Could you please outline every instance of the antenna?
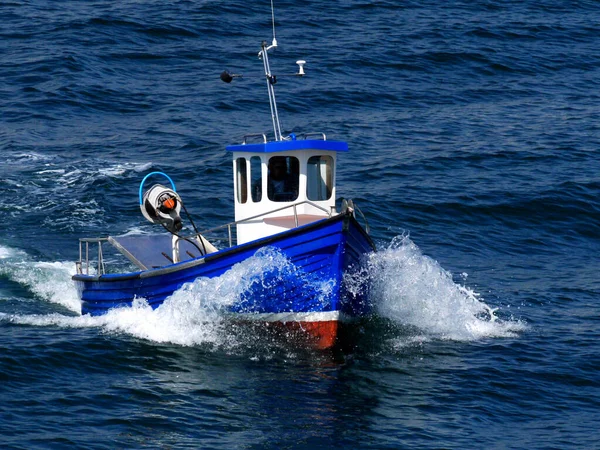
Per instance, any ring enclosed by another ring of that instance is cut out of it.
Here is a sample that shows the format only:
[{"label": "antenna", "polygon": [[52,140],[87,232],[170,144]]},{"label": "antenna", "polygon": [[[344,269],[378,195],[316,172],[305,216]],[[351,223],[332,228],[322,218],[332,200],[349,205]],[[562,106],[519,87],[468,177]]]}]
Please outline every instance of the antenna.
[{"label": "antenna", "polygon": [[272,46],[276,48],[277,44],[275,33],[275,26],[274,11],[274,7],[273,0],[271,0],[272,19],[273,37]]},{"label": "antenna", "polygon": [[276,102],[274,89],[274,85],[277,81],[277,77],[271,74],[268,56],[268,50],[274,46],[272,45],[267,48],[267,44],[264,40],[262,44],[262,49],[259,53],[259,58],[262,58],[269,97],[270,106],[275,139],[277,141],[283,140]]},{"label": "antenna", "polygon": [[[280,141],[284,140],[282,135],[275,96],[274,87],[277,81],[277,77],[271,73],[268,56],[268,51],[277,47],[277,43],[275,31],[274,2],[275,1],[271,0],[272,25],[273,35],[272,45],[268,45],[266,41],[261,42],[261,49],[257,55],[263,62],[264,75],[266,79],[273,127],[275,140]],[[234,78],[240,78],[243,76],[238,74],[233,74],[226,70],[221,73],[220,77],[223,82],[227,83],[231,83]],[[303,60],[299,60],[295,62],[299,67],[298,73],[292,74],[285,74],[280,76],[305,76],[304,66],[307,62]]]}]

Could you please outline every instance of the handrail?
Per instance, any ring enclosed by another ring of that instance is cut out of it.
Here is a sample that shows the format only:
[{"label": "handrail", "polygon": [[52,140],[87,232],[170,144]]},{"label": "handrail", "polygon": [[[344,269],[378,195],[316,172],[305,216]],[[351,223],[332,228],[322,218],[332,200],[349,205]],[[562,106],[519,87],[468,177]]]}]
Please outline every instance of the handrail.
[{"label": "handrail", "polygon": [[307,133],[304,133],[300,135],[303,136],[304,139],[307,139],[308,136],[315,136],[320,135],[323,139],[324,141],[327,140],[326,134],[322,132],[311,132]]},{"label": "handrail", "polygon": [[277,212],[290,208],[292,208],[294,212],[295,222],[296,226],[298,226],[298,220],[296,207],[303,204],[308,204],[326,213],[330,218],[332,213],[325,208],[310,201],[306,200],[304,201],[295,203],[291,205],[287,205],[277,209],[266,212],[253,216],[237,221],[232,222],[212,228],[201,231],[199,234],[203,235],[209,233],[216,231],[221,229],[228,228],[229,236],[229,246],[232,246],[231,229],[232,226],[251,221],[258,218]]},{"label": "handrail", "polygon": [[[248,138],[262,137],[263,143],[267,143],[268,141],[265,133],[250,133],[252,134],[247,134],[243,136],[242,145],[247,145]],[[309,132],[303,133],[297,136],[305,140],[312,136],[318,136],[322,138],[325,142],[328,138],[324,132]],[[291,134],[290,137],[283,138],[283,140],[289,140],[290,138],[295,141],[295,135]]]},{"label": "handrail", "polygon": [[267,143],[267,139],[266,134],[262,133],[251,133],[253,134],[248,134],[244,135],[243,140],[243,145],[246,145],[247,143],[247,138],[254,137],[262,137],[263,139],[263,143]]},{"label": "handrail", "polygon": [[78,274],[83,274],[83,248],[82,244],[85,243],[85,262],[86,260],[85,274],[89,276],[89,270],[90,266],[89,261],[89,243],[98,243],[98,265],[97,269],[98,275],[106,274],[105,265],[103,259],[102,242],[108,241],[108,238],[79,238],[79,261],[76,262],[76,270]]},{"label": "handrail", "polygon": [[[296,228],[299,223],[297,210],[297,206],[304,204],[310,205],[319,210],[323,211],[329,217],[333,216],[331,211],[308,200],[299,202],[288,205],[237,221],[232,222],[212,228],[201,231],[198,235],[203,235],[217,231],[226,228],[228,229],[228,235],[229,247],[233,246],[232,232],[231,227],[242,223],[248,222],[267,215],[287,209],[292,208],[294,216],[294,221]],[[98,243],[98,275],[102,275],[106,273],[102,249],[102,243],[109,240],[106,238],[79,238],[79,261],[76,262],[76,270],[78,274],[84,274],[83,259],[83,245],[85,242],[85,274],[89,275],[90,264],[89,263],[89,244]],[[197,234],[188,236],[180,236],[180,239],[186,239],[195,238]]]}]

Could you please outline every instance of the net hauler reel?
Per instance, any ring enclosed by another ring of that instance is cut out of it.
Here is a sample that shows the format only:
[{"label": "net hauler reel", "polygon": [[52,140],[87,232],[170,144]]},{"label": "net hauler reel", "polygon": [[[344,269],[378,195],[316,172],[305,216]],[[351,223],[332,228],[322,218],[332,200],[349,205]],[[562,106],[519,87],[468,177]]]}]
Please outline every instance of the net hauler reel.
[{"label": "net hauler reel", "polygon": [[140,205],[142,213],[150,222],[158,224],[163,224],[170,232],[174,233],[179,232],[182,228],[182,221],[180,215],[181,205],[181,201],[178,195],[172,190],[160,184],[156,184],[149,189],[143,196],[143,203]]},{"label": "net hauler reel", "polygon": [[[145,218],[152,223],[161,224],[171,233],[176,233],[180,231],[183,226],[180,214],[182,204],[181,199],[176,192],[174,183],[167,175],[161,172],[152,172],[145,177],[140,186],[139,196],[140,198],[140,209]],[[165,177],[170,181],[172,188],[169,188],[160,184],[155,184],[143,194],[142,193],[144,183],[148,177],[153,175],[161,175]]]},{"label": "net hauler reel", "polygon": [[[152,172],[144,177],[140,185],[139,192],[140,209],[144,217],[152,223],[162,225],[172,234],[171,241],[171,257],[167,256],[165,252],[161,253],[173,263],[181,262],[180,253],[180,241],[185,241],[193,246],[192,253],[184,247],[181,251],[184,259],[188,257],[194,258],[218,251],[214,246],[199,233],[191,217],[177,192],[174,184],[169,176],[161,172]],[[159,175],[167,178],[172,187],[167,187],[161,184],[155,184],[143,194],[144,182],[152,175]],[[182,208],[195,232],[195,236],[187,237],[177,234],[182,230],[183,225],[180,213]]]}]

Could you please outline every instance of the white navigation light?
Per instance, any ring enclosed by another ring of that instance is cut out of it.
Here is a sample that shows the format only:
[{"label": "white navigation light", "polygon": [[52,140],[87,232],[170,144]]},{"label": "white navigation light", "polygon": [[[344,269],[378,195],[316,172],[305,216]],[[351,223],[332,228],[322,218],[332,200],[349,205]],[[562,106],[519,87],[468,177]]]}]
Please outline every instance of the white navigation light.
[{"label": "white navigation light", "polygon": [[295,62],[297,63],[299,67],[299,71],[297,75],[302,76],[306,75],[305,74],[304,70],[304,66],[306,63],[306,61],[304,60],[299,60]]}]

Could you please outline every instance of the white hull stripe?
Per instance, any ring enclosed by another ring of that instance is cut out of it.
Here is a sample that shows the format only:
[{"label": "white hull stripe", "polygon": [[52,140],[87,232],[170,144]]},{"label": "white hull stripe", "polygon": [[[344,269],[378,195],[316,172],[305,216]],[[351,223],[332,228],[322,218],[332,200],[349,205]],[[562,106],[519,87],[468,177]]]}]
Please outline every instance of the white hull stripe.
[{"label": "white hull stripe", "polygon": [[330,311],[328,312],[298,312],[276,313],[236,313],[232,315],[235,319],[239,319],[251,321],[276,322],[316,322],[335,321],[340,320],[340,311]]}]

